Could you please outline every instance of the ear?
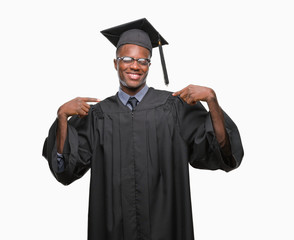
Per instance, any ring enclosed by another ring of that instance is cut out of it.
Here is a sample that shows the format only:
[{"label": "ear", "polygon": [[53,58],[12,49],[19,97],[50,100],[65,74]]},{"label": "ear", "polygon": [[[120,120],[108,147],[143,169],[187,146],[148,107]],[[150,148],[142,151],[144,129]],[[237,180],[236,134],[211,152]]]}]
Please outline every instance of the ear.
[{"label": "ear", "polygon": [[114,66],[117,71],[117,63],[118,65],[117,59],[114,59]]}]

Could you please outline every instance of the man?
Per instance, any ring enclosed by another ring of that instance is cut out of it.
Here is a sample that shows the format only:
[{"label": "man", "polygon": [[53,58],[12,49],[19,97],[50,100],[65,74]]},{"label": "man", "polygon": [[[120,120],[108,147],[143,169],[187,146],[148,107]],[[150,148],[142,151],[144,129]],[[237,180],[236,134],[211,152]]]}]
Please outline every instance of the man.
[{"label": "man", "polygon": [[[57,119],[51,128],[44,145],[43,154],[47,159],[51,170],[57,180],[66,185],[83,176],[87,170],[91,169],[88,233],[88,240],[140,240],[190,240],[194,239],[191,206],[188,163],[195,168],[230,171],[240,165],[243,155],[243,149],[236,125],[222,110],[218,104],[215,92],[210,88],[192,85],[174,93],[147,88],[146,82],[153,48],[166,42],[145,18],[101,32],[117,47],[117,57],[114,61],[114,66],[118,73],[120,88],[117,94],[102,101],[92,98],[76,98],[59,107]],[[207,102],[209,109],[208,113],[199,101]],[[99,102],[91,106],[86,102]]]}]

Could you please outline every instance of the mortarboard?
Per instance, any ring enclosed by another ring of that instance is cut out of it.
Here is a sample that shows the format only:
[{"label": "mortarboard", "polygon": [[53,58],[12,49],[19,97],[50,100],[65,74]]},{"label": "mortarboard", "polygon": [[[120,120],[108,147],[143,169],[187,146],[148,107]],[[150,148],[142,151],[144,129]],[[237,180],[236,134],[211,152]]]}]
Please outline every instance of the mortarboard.
[{"label": "mortarboard", "polygon": [[169,44],[158,32],[149,22],[145,17],[141,19],[137,20],[117,26],[101,31],[102,34],[117,48],[125,44],[133,44],[141,46],[147,48],[152,55],[152,48],[159,47],[160,56],[164,75],[165,84],[168,85],[169,83],[163,52],[162,45]]}]

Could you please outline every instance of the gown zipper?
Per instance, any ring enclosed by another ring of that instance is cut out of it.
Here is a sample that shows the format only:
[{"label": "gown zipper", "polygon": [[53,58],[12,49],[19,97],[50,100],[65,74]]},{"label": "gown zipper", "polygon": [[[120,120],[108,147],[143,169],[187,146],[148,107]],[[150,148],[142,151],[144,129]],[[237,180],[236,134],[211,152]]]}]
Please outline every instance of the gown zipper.
[{"label": "gown zipper", "polygon": [[135,193],[135,211],[136,227],[137,239],[140,239],[139,235],[138,226],[137,209],[137,188],[136,183],[137,185],[136,180],[136,169],[135,154],[135,150],[134,143],[135,145],[134,138],[134,111],[133,108],[131,112],[132,120],[132,141],[133,155],[132,155],[134,166],[134,177]]}]

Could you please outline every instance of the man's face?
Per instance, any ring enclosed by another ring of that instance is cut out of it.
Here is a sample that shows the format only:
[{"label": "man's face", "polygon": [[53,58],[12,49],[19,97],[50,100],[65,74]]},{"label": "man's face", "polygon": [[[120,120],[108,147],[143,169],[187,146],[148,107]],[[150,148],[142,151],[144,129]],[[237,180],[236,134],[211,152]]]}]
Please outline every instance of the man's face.
[{"label": "man's face", "polygon": [[[144,87],[146,83],[146,78],[148,74],[150,63],[147,65],[142,65],[135,61],[132,63],[124,63],[124,61],[115,58],[114,63],[115,67],[118,73],[121,89],[128,93],[136,93]],[[146,58],[146,59],[150,58],[150,54],[149,50],[143,47],[137,45],[131,44],[125,44],[119,48],[117,53],[117,57],[131,57],[137,59],[142,58]]]}]

